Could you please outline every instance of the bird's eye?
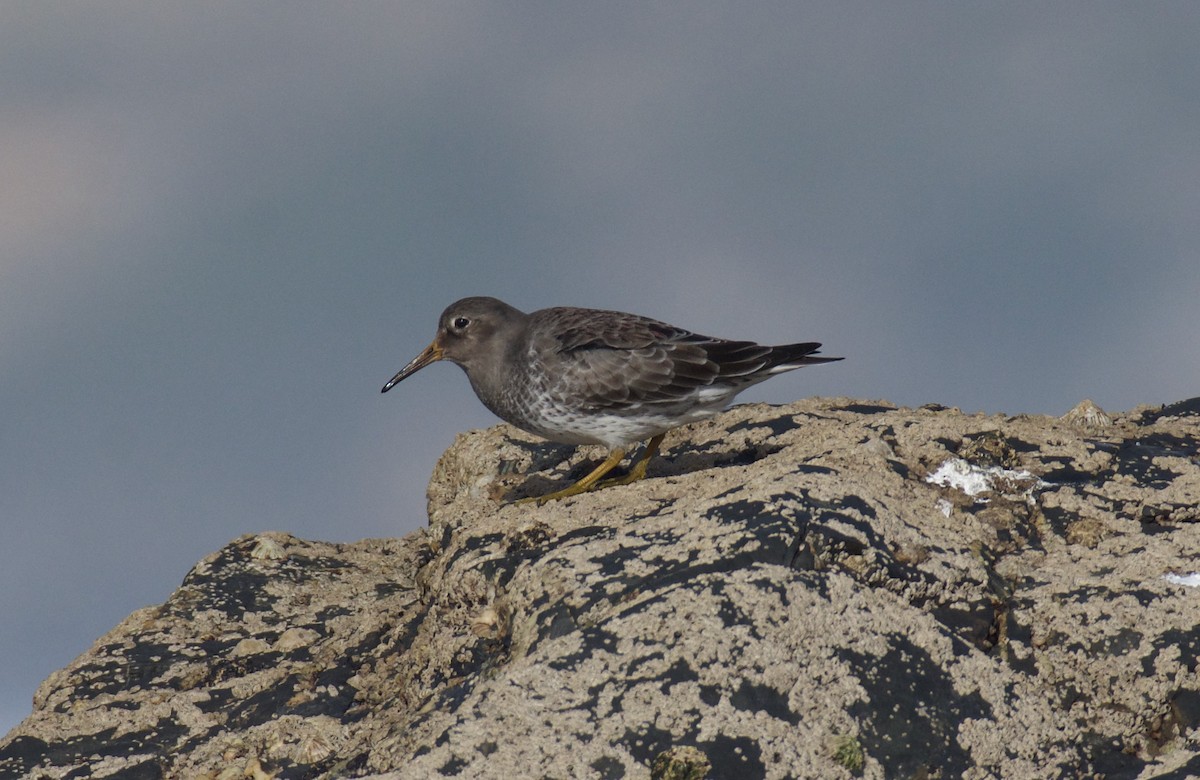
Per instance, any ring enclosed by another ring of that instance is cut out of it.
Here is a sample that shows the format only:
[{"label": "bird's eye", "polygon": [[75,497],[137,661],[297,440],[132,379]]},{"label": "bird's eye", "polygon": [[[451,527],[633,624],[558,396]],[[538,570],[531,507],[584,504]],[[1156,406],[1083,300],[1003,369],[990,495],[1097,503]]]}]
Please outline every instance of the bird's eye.
[{"label": "bird's eye", "polygon": [[452,322],[452,327],[456,330],[462,330],[466,328],[470,325],[470,321],[467,317],[458,316]]}]

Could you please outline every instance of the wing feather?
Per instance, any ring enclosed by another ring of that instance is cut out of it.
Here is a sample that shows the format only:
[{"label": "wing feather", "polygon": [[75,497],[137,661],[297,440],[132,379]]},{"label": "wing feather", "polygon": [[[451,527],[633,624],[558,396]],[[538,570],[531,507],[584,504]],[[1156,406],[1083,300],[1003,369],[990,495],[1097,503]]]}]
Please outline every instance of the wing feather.
[{"label": "wing feather", "polygon": [[542,310],[531,315],[548,326],[538,331],[554,342],[551,346],[563,360],[560,387],[570,387],[571,394],[587,398],[586,405],[597,409],[650,404],[669,405],[685,401],[703,388],[723,383],[735,389],[751,384],[776,372],[832,359],[808,357],[821,345],[815,342],[776,347],[707,337],[651,319],[630,314],[568,308]]}]

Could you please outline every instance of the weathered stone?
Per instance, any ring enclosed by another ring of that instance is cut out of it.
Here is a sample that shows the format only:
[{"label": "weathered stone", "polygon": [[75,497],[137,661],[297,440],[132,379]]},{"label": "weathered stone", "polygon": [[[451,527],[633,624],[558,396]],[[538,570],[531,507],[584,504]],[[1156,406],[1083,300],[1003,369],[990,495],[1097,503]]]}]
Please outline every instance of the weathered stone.
[{"label": "weathered stone", "polygon": [[429,486],[429,528],[400,539],[337,545],[273,534],[243,537],[201,561],[164,605],[136,612],[38,690],[31,716],[0,742],[0,777],[481,777],[939,777],[1186,777],[1200,772],[1200,589],[1200,422],[1200,401],[1099,417],[982,416],[933,405],[917,409],[846,399],[815,399],[781,407],[745,406],[669,435],[646,480],[539,507],[505,502],[561,486],[586,472],[603,453],[545,444],[505,426],[463,434],[439,462]]}]

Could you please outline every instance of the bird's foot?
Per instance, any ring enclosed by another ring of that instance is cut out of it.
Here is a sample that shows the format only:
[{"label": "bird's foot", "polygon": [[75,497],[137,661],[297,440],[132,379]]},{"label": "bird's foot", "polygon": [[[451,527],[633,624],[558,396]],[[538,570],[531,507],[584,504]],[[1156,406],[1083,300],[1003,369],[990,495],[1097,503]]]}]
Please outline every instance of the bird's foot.
[{"label": "bird's foot", "polygon": [[512,503],[518,505],[524,505],[533,504],[540,506],[553,501],[581,494],[595,489],[599,486],[595,483],[586,486],[582,486],[582,481],[563,489],[540,496],[532,496],[516,500]]},{"label": "bird's foot", "polygon": [[607,458],[590,473],[569,487],[541,496],[524,498],[514,502],[516,504],[525,504],[534,503],[540,506],[552,501],[584,493],[596,488],[602,478],[615,467],[617,466],[624,456],[624,451],[620,449],[613,449],[609,454]]},{"label": "bird's foot", "polygon": [[660,433],[649,441],[642,455],[626,475],[604,481],[597,486],[601,488],[630,484],[645,478],[649,462],[658,451],[664,435]]},{"label": "bird's foot", "polygon": [[620,461],[624,454],[622,450],[613,450],[604,462],[578,482],[564,489],[543,496],[523,498],[513,503],[520,504],[534,503],[539,506],[549,502],[591,491],[614,486],[627,485],[645,478],[649,461],[658,451],[664,435],[660,434],[650,440],[641,456],[626,475],[601,481]]},{"label": "bird's foot", "polygon": [[594,489],[601,489],[616,486],[627,485],[645,478],[647,470],[648,460],[641,460],[623,476],[611,478],[598,483]]}]

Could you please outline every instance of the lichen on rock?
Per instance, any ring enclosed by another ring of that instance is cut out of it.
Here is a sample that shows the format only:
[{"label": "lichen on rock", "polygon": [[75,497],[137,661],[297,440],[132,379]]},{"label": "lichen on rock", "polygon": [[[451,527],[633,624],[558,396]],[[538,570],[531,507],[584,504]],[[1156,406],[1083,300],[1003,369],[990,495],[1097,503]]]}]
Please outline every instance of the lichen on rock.
[{"label": "lichen on rock", "polygon": [[429,527],[401,539],[330,545],[277,534],[242,537],[199,562],[165,604],[134,613],[39,689],[31,716],[0,742],[0,776],[60,778],[84,768],[94,777],[630,777],[672,776],[747,777],[1179,777],[1200,773],[1200,592],[1195,586],[1200,551],[1200,401],[1113,415],[1087,411],[1065,417],[969,415],[937,405],[908,410],[883,402],[814,398],[786,406],[748,405],[669,434],[646,480],[538,507],[508,502],[566,484],[588,470],[603,453],[542,443],[505,425],[462,435],[439,461],[429,485]]}]

